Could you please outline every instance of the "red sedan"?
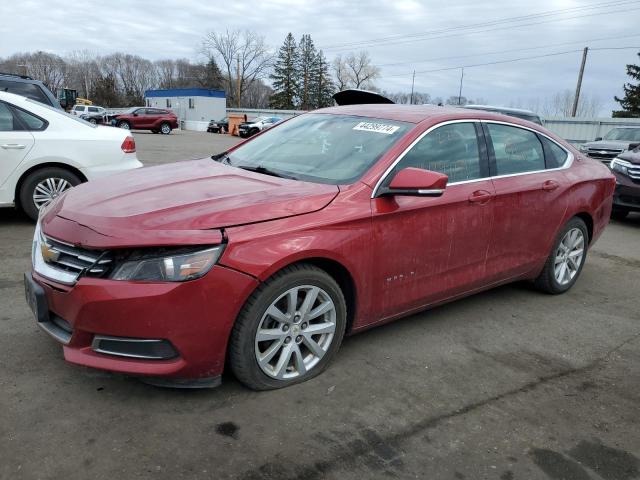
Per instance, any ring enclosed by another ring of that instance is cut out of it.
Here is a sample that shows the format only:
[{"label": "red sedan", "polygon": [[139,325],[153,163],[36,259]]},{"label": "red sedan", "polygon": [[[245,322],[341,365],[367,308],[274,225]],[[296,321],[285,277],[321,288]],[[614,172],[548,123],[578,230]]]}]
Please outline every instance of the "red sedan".
[{"label": "red sedan", "polygon": [[273,389],[304,381],[322,372],[335,355],[344,336],[508,282],[530,280],[543,291],[558,295],[573,287],[579,276],[589,248],[598,239],[610,217],[615,181],[607,166],[584,156],[567,143],[536,124],[488,112],[423,106],[361,105],[325,109],[290,119],[223,154],[201,160],[148,168],[73,188],[42,213],[33,242],[33,271],[25,275],[26,295],[40,326],[62,344],[65,358],[72,363],[139,376],[160,385],[209,386],[218,384],[226,362],[239,380],[252,389]]}]

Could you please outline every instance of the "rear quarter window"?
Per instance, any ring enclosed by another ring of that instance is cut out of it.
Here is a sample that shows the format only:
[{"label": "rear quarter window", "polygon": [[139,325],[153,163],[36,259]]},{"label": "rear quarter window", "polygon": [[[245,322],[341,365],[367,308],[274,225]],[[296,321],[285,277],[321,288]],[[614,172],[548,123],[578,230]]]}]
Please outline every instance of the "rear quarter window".
[{"label": "rear quarter window", "polygon": [[540,139],[543,145],[545,153],[545,160],[547,169],[558,168],[565,164],[568,156],[568,153],[562,148],[554,142],[550,140],[545,137],[540,136]]}]

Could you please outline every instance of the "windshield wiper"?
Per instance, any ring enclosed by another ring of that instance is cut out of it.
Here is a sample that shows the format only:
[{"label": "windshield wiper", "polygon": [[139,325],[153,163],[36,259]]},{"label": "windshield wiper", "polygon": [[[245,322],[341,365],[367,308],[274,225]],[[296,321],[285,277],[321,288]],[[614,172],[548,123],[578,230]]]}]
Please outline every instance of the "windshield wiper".
[{"label": "windshield wiper", "polygon": [[262,166],[253,166],[239,165],[238,168],[249,171],[263,174],[281,178],[292,179],[297,180],[297,177],[270,169],[266,167]]}]

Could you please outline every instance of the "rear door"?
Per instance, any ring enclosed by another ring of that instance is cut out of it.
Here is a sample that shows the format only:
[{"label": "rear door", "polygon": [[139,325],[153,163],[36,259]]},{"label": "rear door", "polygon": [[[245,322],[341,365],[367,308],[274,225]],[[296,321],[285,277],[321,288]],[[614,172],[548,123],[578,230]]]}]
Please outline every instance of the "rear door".
[{"label": "rear door", "polygon": [[33,136],[28,129],[20,119],[17,112],[9,104],[0,101],[0,203],[9,203],[13,201],[14,185],[8,185],[7,180],[24,159],[35,143]]},{"label": "rear door", "polygon": [[408,167],[415,167],[447,174],[450,181],[441,197],[387,196],[372,199],[374,242],[380,249],[375,255],[376,272],[374,280],[378,293],[380,316],[386,318],[475,289],[485,283],[485,264],[493,220],[493,185],[489,175],[488,160],[479,122],[465,121],[445,124],[429,131],[408,150],[381,185],[386,185],[399,170]]},{"label": "rear door", "polygon": [[[495,192],[494,212],[495,221],[487,259],[487,270],[490,280],[504,280],[528,273],[539,266],[549,253],[552,243],[564,217],[568,202],[566,192],[570,187],[562,168],[568,159],[568,153],[549,139],[530,129],[505,123],[484,121],[483,126],[486,137]],[[564,153],[564,159],[553,162],[548,142]]]}]

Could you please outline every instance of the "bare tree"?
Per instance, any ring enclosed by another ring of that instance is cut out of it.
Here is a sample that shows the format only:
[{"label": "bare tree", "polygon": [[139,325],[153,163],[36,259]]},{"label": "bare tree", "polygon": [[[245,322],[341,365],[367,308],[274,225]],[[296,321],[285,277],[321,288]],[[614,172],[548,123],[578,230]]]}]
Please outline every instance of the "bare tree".
[{"label": "bare tree", "polygon": [[145,91],[158,85],[157,71],[152,63],[148,60],[138,56],[129,54],[115,53],[102,58],[100,64],[102,68],[103,76],[111,75],[117,80],[118,84],[122,91],[125,101],[129,105],[134,105],[143,103]]},{"label": "bare tree", "polygon": [[[247,30],[242,31],[238,30],[231,31],[227,30],[223,33],[209,32],[203,41],[202,48],[203,53],[210,59],[215,59],[222,65],[226,79],[226,87],[228,103],[237,105],[241,104],[241,100],[245,92],[255,81],[265,77],[273,62],[273,56],[265,42],[264,37]],[[239,76],[239,99],[236,85]]]},{"label": "bare tree", "polygon": [[66,86],[77,89],[81,97],[88,98],[96,80],[100,77],[100,71],[98,65],[98,55],[87,50],[78,50],[72,52],[64,58],[67,65],[66,80]]},{"label": "bare tree", "polygon": [[58,88],[64,87],[67,66],[64,60],[60,56],[41,51],[37,51],[30,53],[19,53],[13,55],[2,62],[2,71],[30,76],[43,82],[54,94]]},{"label": "bare tree", "polygon": [[333,60],[332,65],[333,70],[336,80],[336,87],[338,91],[345,90],[351,86],[351,77],[348,68],[346,64],[346,59],[340,55],[339,55]]},{"label": "bare tree", "polygon": [[351,77],[351,80],[354,88],[361,88],[365,89],[373,87],[373,81],[380,77],[380,69],[372,64],[368,52],[364,51],[361,51],[357,53],[350,53],[346,58],[346,65]]},{"label": "bare tree", "polygon": [[[557,92],[551,97],[541,102],[536,99],[539,105],[537,111],[546,117],[571,117],[574,94],[571,90],[567,89],[563,91]],[[602,107],[602,102],[598,97],[586,94],[582,94],[579,99],[576,117],[593,117],[597,116]]]}]

